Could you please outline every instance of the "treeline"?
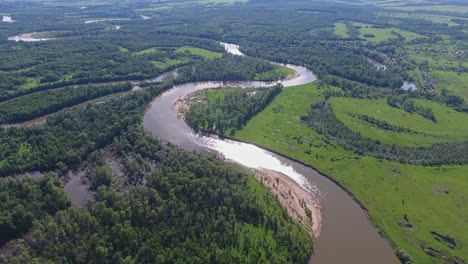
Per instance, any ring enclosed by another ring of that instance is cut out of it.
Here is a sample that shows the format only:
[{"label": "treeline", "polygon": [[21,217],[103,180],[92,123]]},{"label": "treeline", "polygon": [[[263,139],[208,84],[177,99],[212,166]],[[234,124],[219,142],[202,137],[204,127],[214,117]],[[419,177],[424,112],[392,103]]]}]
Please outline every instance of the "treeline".
[{"label": "treeline", "polygon": [[386,101],[389,106],[397,108],[402,109],[410,113],[416,113],[434,122],[437,122],[436,118],[431,108],[422,106],[416,105],[414,101],[410,99],[407,95],[401,95],[399,96],[388,96]]},{"label": "treeline", "polygon": [[394,94],[394,91],[389,89],[382,89],[378,87],[374,86],[367,85],[356,81],[353,81],[333,75],[328,74],[319,79],[317,84],[319,89],[330,86],[338,87],[342,89],[342,91],[326,91],[325,96],[341,96],[357,98],[379,98],[384,97],[388,95]]},{"label": "treeline", "polygon": [[426,166],[431,165],[464,164],[468,164],[468,141],[452,143],[440,143],[427,146],[417,147],[407,147],[393,144],[393,145],[384,144],[379,141],[363,137],[360,133],[354,132],[338,120],[334,114],[332,108],[326,101],[322,101],[311,106],[309,113],[300,118],[312,128],[318,132],[337,142],[339,145],[360,155],[366,155],[399,162]]},{"label": "treeline", "polygon": [[86,157],[90,153],[111,143],[113,139],[121,133],[130,125],[139,124],[143,110],[153,97],[172,86],[171,82],[150,85],[143,91],[136,93],[130,93],[125,96],[119,97],[101,104],[95,104],[83,109],[67,110],[48,118],[45,126],[13,129],[0,129],[0,172],[0,176],[4,176],[19,172],[39,170],[43,171],[56,169],[64,170],[78,167]]},{"label": "treeline", "polygon": [[390,124],[384,120],[380,120],[370,116],[366,115],[352,114],[351,113],[347,115],[357,118],[373,126],[375,126],[381,129],[395,132],[402,133],[420,134],[420,132],[401,126],[397,126]]},{"label": "treeline", "polygon": [[282,85],[276,85],[269,88],[245,89],[239,89],[207,90],[198,92],[194,96],[197,101],[200,95],[204,101],[191,103],[189,110],[186,114],[186,120],[191,127],[197,130],[206,130],[213,131],[223,136],[227,132],[232,135],[239,130],[254,116],[260,112],[282,91]]},{"label": "treeline", "polygon": [[196,64],[185,67],[179,70],[178,82],[182,83],[190,81],[206,81],[210,80],[227,81],[242,81],[246,80],[269,81],[274,81],[286,78],[292,71],[281,66],[271,64],[271,63],[265,60],[244,56],[240,56],[228,54],[224,54],[222,58],[215,59],[208,61],[201,62]]},{"label": "treeline", "polygon": [[63,192],[61,182],[50,176],[46,176],[38,180],[28,177],[14,178],[10,177],[6,178],[0,178],[0,196],[2,203],[0,203],[0,246],[2,246],[11,239],[17,238],[26,233],[32,226],[34,220],[38,219],[50,214],[54,214],[69,207],[70,203]]},{"label": "treeline", "polygon": [[88,86],[68,87],[40,92],[30,94],[7,101],[0,104],[0,123],[16,123],[29,120],[55,112],[67,107],[73,106],[82,103],[91,99],[98,98],[107,95],[120,92],[128,91],[132,89],[132,85],[129,83],[124,84],[97,86]]},{"label": "treeline", "polygon": [[[66,40],[59,40],[29,43],[19,42],[10,42],[0,46],[0,86],[0,101],[33,92],[70,85],[129,80],[139,80],[154,77],[166,71],[197,61],[204,60],[200,57],[187,53],[175,52],[175,47],[184,46],[193,46],[218,51],[223,49],[216,41],[180,36],[176,36],[165,34],[144,34],[140,32],[129,32],[123,37],[110,32],[100,32],[98,40],[95,36],[81,36],[80,41]],[[153,47],[159,47],[158,53],[139,55],[133,53]],[[169,64],[164,67],[156,67],[151,61],[163,63],[167,60],[181,61],[177,64]]]},{"label": "treeline", "polygon": [[418,92],[404,93],[404,96],[411,98],[421,98],[440,103],[444,104],[459,112],[468,112],[468,105],[465,101],[463,97],[454,94],[446,89],[442,88],[441,93],[425,92]]},{"label": "treeline", "polygon": [[[455,95],[445,89],[442,89],[440,96],[440,97],[433,98],[434,99],[446,104],[447,106],[451,107],[457,111],[462,112],[468,112],[468,105],[465,101],[463,97]],[[427,94],[426,96],[432,99],[431,97],[435,95]]]}]

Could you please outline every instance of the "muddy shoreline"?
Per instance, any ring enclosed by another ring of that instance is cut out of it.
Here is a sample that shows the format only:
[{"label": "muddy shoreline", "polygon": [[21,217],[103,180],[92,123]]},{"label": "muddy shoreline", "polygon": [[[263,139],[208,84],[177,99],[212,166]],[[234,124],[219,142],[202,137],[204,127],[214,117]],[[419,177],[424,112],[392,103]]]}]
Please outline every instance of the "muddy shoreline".
[{"label": "muddy shoreline", "polygon": [[[322,176],[326,178],[331,181],[350,196],[359,206],[366,214],[368,218],[370,223],[378,230],[379,235],[387,241],[391,245],[394,250],[396,250],[396,246],[390,238],[383,232],[369,215],[368,210],[354,195],[351,191],[350,191],[343,185],[337,180],[328,175],[312,165],[303,162],[299,160],[289,156],[287,156],[270,148],[256,144],[256,143],[241,140],[227,136],[224,136],[223,138],[242,143],[250,144],[268,151],[284,158],[291,160],[295,162],[318,172]],[[218,134],[207,131],[203,131],[201,132],[209,136],[213,135],[218,136]]]},{"label": "muddy shoreline", "polygon": [[[278,201],[291,217],[309,233],[312,237],[316,238],[320,235],[322,222],[321,211],[319,200],[310,192],[303,188],[288,176],[282,173],[264,168],[255,170],[255,178],[265,187],[269,189],[271,193],[277,197]],[[177,118],[182,119],[186,122],[184,112],[189,110],[191,101],[198,98],[194,93],[180,97],[173,105],[173,109],[177,114]],[[243,165],[231,160],[225,160],[239,165]],[[222,155],[221,153],[216,153],[216,157]],[[308,209],[311,215],[308,215]]]},{"label": "muddy shoreline", "polygon": [[272,170],[264,169],[256,170],[255,177],[262,185],[270,190],[270,192],[276,196],[279,202],[293,219],[307,231],[312,237],[316,238],[320,236],[322,222],[321,215],[321,211],[322,209],[319,202],[313,194],[304,189],[286,175]]}]

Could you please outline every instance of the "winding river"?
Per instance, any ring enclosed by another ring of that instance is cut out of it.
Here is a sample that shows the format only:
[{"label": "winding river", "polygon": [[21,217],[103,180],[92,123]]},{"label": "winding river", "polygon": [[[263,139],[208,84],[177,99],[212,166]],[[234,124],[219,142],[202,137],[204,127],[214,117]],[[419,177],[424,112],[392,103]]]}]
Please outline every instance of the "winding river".
[{"label": "winding river", "polygon": [[[391,264],[397,262],[393,249],[385,239],[379,235],[377,229],[371,224],[366,213],[353,198],[336,184],[315,170],[284,157],[250,144],[229,140],[225,140],[196,134],[174,110],[174,104],[182,97],[199,90],[227,86],[231,86],[247,88],[260,87],[274,84],[277,82],[259,82],[255,81],[237,82],[217,82],[213,81],[189,83],[175,86],[153,100],[145,113],[143,124],[146,129],[159,138],[173,143],[187,150],[210,151],[215,151],[221,154],[226,159],[253,169],[267,169],[285,174],[305,189],[313,193],[318,200],[322,208],[322,223],[320,235],[317,239],[313,256],[311,257],[310,262],[319,264],[338,263],[370,263]],[[316,78],[312,71],[300,66],[282,64],[295,70],[296,76],[279,82],[288,87],[313,82]],[[242,55],[237,45],[222,43],[226,50],[233,54]]]},{"label": "winding river", "polygon": [[[264,169],[278,172],[287,176],[304,189],[312,193],[322,208],[321,213],[321,229],[317,238],[313,255],[310,260],[311,263],[325,264],[332,263],[375,263],[390,264],[398,262],[393,250],[386,240],[379,235],[376,228],[371,224],[366,213],[352,197],[331,180],[310,167],[304,165],[251,144],[228,140],[222,140],[215,137],[205,136],[196,134],[174,110],[174,104],[182,97],[202,89],[230,86],[248,88],[270,86],[279,82],[288,87],[309,83],[316,80],[316,76],[308,68],[287,64],[279,64],[293,69],[296,73],[293,77],[276,82],[245,81],[241,82],[221,82],[217,81],[188,83],[175,86],[153,100],[145,113],[143,123],[144,127],[159,138],[173,143],[187,150],[218,152],[226,159],[250,168],[259,170]],[[8,125],[6,127],[19,127],[33,125],[39,125],[45,123],[47,116],[20,124]],[[238,46],[232,44],[222,43],[226,50],[231,53],[242,56]],[[159,82],[171,75],[177,76],[177,69],[155,78],[142,82]],[[133,82],[134,90],[140,89],[139,82]]]}]

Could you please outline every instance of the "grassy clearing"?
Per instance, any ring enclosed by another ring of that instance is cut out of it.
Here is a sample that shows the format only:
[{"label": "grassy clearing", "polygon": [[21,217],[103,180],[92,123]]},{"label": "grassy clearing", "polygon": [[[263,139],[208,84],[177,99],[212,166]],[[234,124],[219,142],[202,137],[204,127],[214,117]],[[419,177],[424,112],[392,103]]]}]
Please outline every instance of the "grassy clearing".
[{"label": "grassy clearing", "polygon": [[435,76],[436,80],[437,80],[436,87],[440,89],[445,88],[453,93],[462,97],[468,100],[468,73],[464,73],[458,74],[454,72],[440,71],[432,71],[431,74]]},{"label": "grassy clearing", "polygon": [[40,32],[34,33],[30,36],[33,38],[38,38],[36,39],[45,38],[53,38],[55,32],[51,31],[49,32]]},{"label": "grassy clearing", "polygon": [[167,70],[167,69],[175,66],[179,66],[183,65],[188,64],[191,60],[187,58],[183,58],[179,59],[167,59],[163,62],[159,61],[152,61],[150,62],[158,68],[163,70]]},{"label": "grassy clearing", "polygon": [[214,52],[209,50],[198,48],[188,46],[184,46],[177,49],[176,52],[183,53],[188,53],[199,56],[203,57],[206,60],[211,60],[213,59],[222,57],[222,53],[220,52]]},{"label": "grassy clearing", "polygon": [[36,78],[26,78],[26,82],[19,87],[19,90],[28,90],[35,87],[39,85],[39,80]]},{"label": "grassy clearing", "polygon": [[[360,30],[360,37],[367,41],[377,43],[393,39],[398,37],[394,33],[394,32],[402,35],[405,39],[405,41],[410,41],[418,38],[422,38],[423,36],[416,33],[395,28],[375,28],[372,24],[357,23],[353,23],[353,27],[354,26],[360,27],[359,32]],[[366,35],[373,35],[373,37],[366,37]]]},{"label": "grassy clearing", "polygon": [[135,55],[141,55],[148,54],[157,53],[158,51],[158,49],[154,47],[147,49],[133,53]]},{"label": "grassy clearing", "polygon": [[[422,251],[421,245],[430,245],[436,249],[468,259],[468,233],[460,230],[468,230],[468,183],[465,178],[468,173],[468,166],[423,167],[378,160],[371,157],[362,157],[356,160],[354,154],[341,148],[324,143],[321,136],[301,122],[298,117],[306,112],[311,103],[321,100],[321,92],[317,90],[314,83],[285,89],[264,111],[253,118],[235,137],[247,141],[269,148],[316,167],[340,182],[356,196],[369,210],[369,215],[392,240],[411,255],[414,263],[428,263],[443,262],[430,257]],[[453,249],[434,239],[429,231],[434,231],[453,236],[462,245]],[[401,225],[405,214],[414,227],[410,229]],[[301,143],[297,137],[308,140],[311,144]],[[312,151],[311,155],[304,153],[308,148]]]},{"label": "grassy clearing", "polygon": [[119,51],[125,53],[129,52],[128,51],[128,49],[124,47],[119,47]]},{"label": "grassy clearing", "polygon": [[439,15],[425,14],[405,13],[380,13],[381,16],[383,16],[395,18],[407,18],[418,19],[422,19],[433,22],[434,23],[446,24],[449,26],[457,26],[460,25],[452,21],[453,18],[460,19],[465,19],[460,17],[450,16]]},{"label": "grassy clearing", "polygon": [[[439,142],[458,140],[457,141],[468,140],[468,114],[457,112],[443,105],[425,100],[415,100],[418,105],[423,105],[432,109],[438,121],[439,122],[435,123],[417,114],[408,112],[388,106],[385,99],[364,99],[342,98],[332,98],[330,102],[338,119],[355,132],[359,132],[364,136],[389,144],[416,145],[426,145]],[[421,133],[422,134],[399,133],[398,132],[386,131],[371,125],[357,118],[349,116],[349,114],[367,115],[379,120],[385,121],[394,126],[401,126]]]},{"label": "grassy clearing", "polygon": [[337,36],[344,37],[344,38],[349,37],[347,25],[344,23],[335,23],[335,33]]}]

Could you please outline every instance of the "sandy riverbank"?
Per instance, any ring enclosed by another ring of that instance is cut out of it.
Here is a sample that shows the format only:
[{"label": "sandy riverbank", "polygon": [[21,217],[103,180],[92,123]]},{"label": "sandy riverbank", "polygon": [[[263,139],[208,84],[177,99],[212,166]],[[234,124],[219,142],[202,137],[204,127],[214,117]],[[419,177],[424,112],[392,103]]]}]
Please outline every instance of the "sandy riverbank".
[{"label": "sandy riverbank", "polygon": [[262,169],[257,171],[256,178],[275,195],[282,206],[287,210],[288,214],[304,228],[308,232],[315,237],[320,236],[322,222],[321,215],[321,208],[319,203],[312,193],[304,189],[293,180],[286,175],[272,170]]},{"label": "sandy riverbank", "polygon": [[[319,203],[312,193],[306,190],[285,174],[280,173],[276,171],[265,169],[261,169],[259,170],[255,170],[255,177],[276,196],[281,205],[286,209],[287,213],[307,231],[312,236],[317,237],[320,235],[322,222],[321,215],[321,208]],[[184,113],[189,110],[190,104],[197,100],[204,100],[194,94],[189,94],[191,95],[179,97],[178,99],[173,105],[172,109],[177,113],[177,117],[185,120]]]}]

